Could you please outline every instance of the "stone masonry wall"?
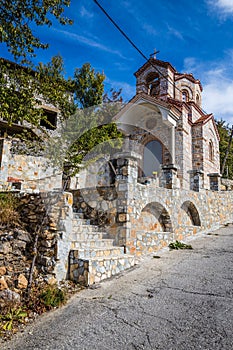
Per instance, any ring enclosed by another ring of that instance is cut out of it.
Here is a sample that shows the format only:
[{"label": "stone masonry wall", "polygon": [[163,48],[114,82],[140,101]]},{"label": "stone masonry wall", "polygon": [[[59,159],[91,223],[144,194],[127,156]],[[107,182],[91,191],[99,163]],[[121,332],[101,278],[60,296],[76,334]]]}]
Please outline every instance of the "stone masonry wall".
[{"label": "stone masonry wall", "polygon": [[3,142],[3,150],[1,166],[0,173],[0,188],[6,186],[6,185],[11,186],[14,182],[21,183],[21,191],[34,192],[47,191],[51,191],[54,189],[61,189],[62,183],[62,173],[53,167],[50,167],[48,163],[45,158],[41,157],[31,156],[27,155],[13,154],[10,149],[11,149],[11,140],[6,140],[6,138]]},{"label": "stone masonry wall", "polygon": [[[143,184],[138,183],[137,178],[137,158],[132,156],[124,158],[124,154],[119,158],[116,163],[117,175],[114,187],[108,189],[108,197],[113,190],[114,192],[114,199],[109,206],[107,201],[103,197],[99,196],[91,203],[93,190],[86,190],[89,194],[82,197],[79,208],[85,212],[86,218],[91,217],[89,211],[84,209],[91,205],[102,209],[102,216],[108,218],[105,222],[105,228],[118,245],[125,246],[128,252],[138,255],[156,250],[163,246],[167,246],[169,242],[175,239],[183,239],[188,235],[215,229],[224,224],[233,221],[233,191],[214,191],[202,190],[198,192],[187,190],[159,188],[156,182],[146,182]],[[96,210],[96,218],[98,218],[98,213]]]},{"label": "stone masonry wall", "polygon": [[61,248],[61,242],[66,233],[72,230],[67,226],[72,225],[72,195],[59,192],[46,192],[38,194],[17,194],[19,202],[19,210],[21,217],[21,225],[23,229],[16,228],[9,230],[3,228],[0,232],[0,272],[2,282],[6,282],[4,287],[17,287],[24,282],[24,289],[27,285],[27,280],[33,256],[33,249],[36,235],[38,232],[37,257],[34,272],[35,277],[39,272],[46,279],[55,278],[59,281],[66,278],[68,266],[68,257],[71,243],[67,240],[63,243]]}]

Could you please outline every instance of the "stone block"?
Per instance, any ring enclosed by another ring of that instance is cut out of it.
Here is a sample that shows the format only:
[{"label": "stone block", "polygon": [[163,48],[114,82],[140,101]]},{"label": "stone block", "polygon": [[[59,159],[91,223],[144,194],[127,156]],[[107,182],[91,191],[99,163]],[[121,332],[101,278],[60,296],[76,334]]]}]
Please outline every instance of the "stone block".
[{"label": "stone block", "polygon": [[4,277],[1,277],[0,280],[0,291],[2,291],[8,289],[8,286],[6,281]]},{"label": "stone block", "polygon": [[6,270],[7,271],[5,266],[1,266],[0,269],[0,276],[2,276],[6,274]]}]

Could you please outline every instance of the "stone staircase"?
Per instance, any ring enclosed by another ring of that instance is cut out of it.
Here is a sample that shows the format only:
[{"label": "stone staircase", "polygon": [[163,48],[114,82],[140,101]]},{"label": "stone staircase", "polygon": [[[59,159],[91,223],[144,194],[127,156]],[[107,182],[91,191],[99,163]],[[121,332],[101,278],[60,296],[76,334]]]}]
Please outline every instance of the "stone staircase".
[{"label": "stone staircase", "polygon": [[91,225],[89,220],[85,220],[82,215],[82,213],[74,213],[71,248],[69,256],[69,278],[74,281],[86,285],[90,285],[111,277],[135,265],[135,258],[133,255],[125,254],[124,247],[118,247],[113,245],[114,239],[108,239],[106,233],[99,230],[98,226]]}]

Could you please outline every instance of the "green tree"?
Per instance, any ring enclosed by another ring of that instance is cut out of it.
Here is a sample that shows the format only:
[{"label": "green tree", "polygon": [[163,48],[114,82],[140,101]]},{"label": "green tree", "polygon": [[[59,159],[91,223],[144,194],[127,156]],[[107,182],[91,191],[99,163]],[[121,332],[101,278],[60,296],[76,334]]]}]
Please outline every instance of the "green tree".
[{"label": "green tree", "polygon": [[103,96],[104,90],[104,85],[103,83],[105,79],[105,75],[98,72],[95,72],[94,68],[91,67],[90,63],[85,63],[82,67],[75,70],[74,77],[74,82],[75,100],[77,103],[78,107],[82,108],[86,108],[98,105],[102,103]]},{"label": "green tree", "polygon": [[39,48],[44,49],[48,48],[48,43],[42,43],[40,39],[34,35],[33,27],[45,25],[49,27],[52,25],[54,19],[58,20],[62,25],[72,24],[72,21],[68,18],[64,16],[64,9],[70,5],[70,0],[0,0],[0,41],[6,44],[9,50],[16,60],[20,58],[25,62],[28,57],[35,57],[35,49]]},{"label": "green tree", "polygon": [[118,131],[116,124],[112,122],[112,119],[119,110],[122,104],[121,91],[115,91],[112,89],[109,94],[104,94],[104,75],[94,70],[88,62],[75,71],[74,86],[74,94],[77,105],[80,109],[76,112],[76,116],[72,117],[73,120],[68,120],[68,128],[65,133],[73,142],[67,153],[66,166],[65,166],[67,173],[74,174],[79,171],[79,166],[87,155],[91,153],[90,161],[94,159],[95,155],[91,152],[94,148],[99,156],[105,152],[107,148],[116,148],[121,145],[122,133]]},{"label": "green tree", "polygon": [[[220,138],[220,142],[219,146],[220,152],[220,167],[223,171],[222,175],[223,177],[227,177],[231,179],[233,179],[233,144],[229,143],[231,137],[232,127],[231,129],[224,119],[219,121],[216,121],[217,126]],[[225,165],[223,170],[223,165],[225,161]],[[228,152],[229,149],[229,154]],[[226,157],[227,154],[227,159]]]}]

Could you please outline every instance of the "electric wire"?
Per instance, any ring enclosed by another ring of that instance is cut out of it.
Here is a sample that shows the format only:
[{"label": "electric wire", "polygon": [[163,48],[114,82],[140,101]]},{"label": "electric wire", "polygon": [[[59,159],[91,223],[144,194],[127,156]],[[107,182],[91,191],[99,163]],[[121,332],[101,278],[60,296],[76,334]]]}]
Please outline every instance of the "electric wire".
[{"label": "electric wire", "polygon": [[110,21],[125,38],[136,50],[155,70],[169,83],[176,89],[180,92],[182,93],[182,91],[172,82],[152,63],[147,57],[138,47],[130,38],[120,27],[115,21],[102,6],[97,0],[93,0],[95,3],[106,16]]}]

